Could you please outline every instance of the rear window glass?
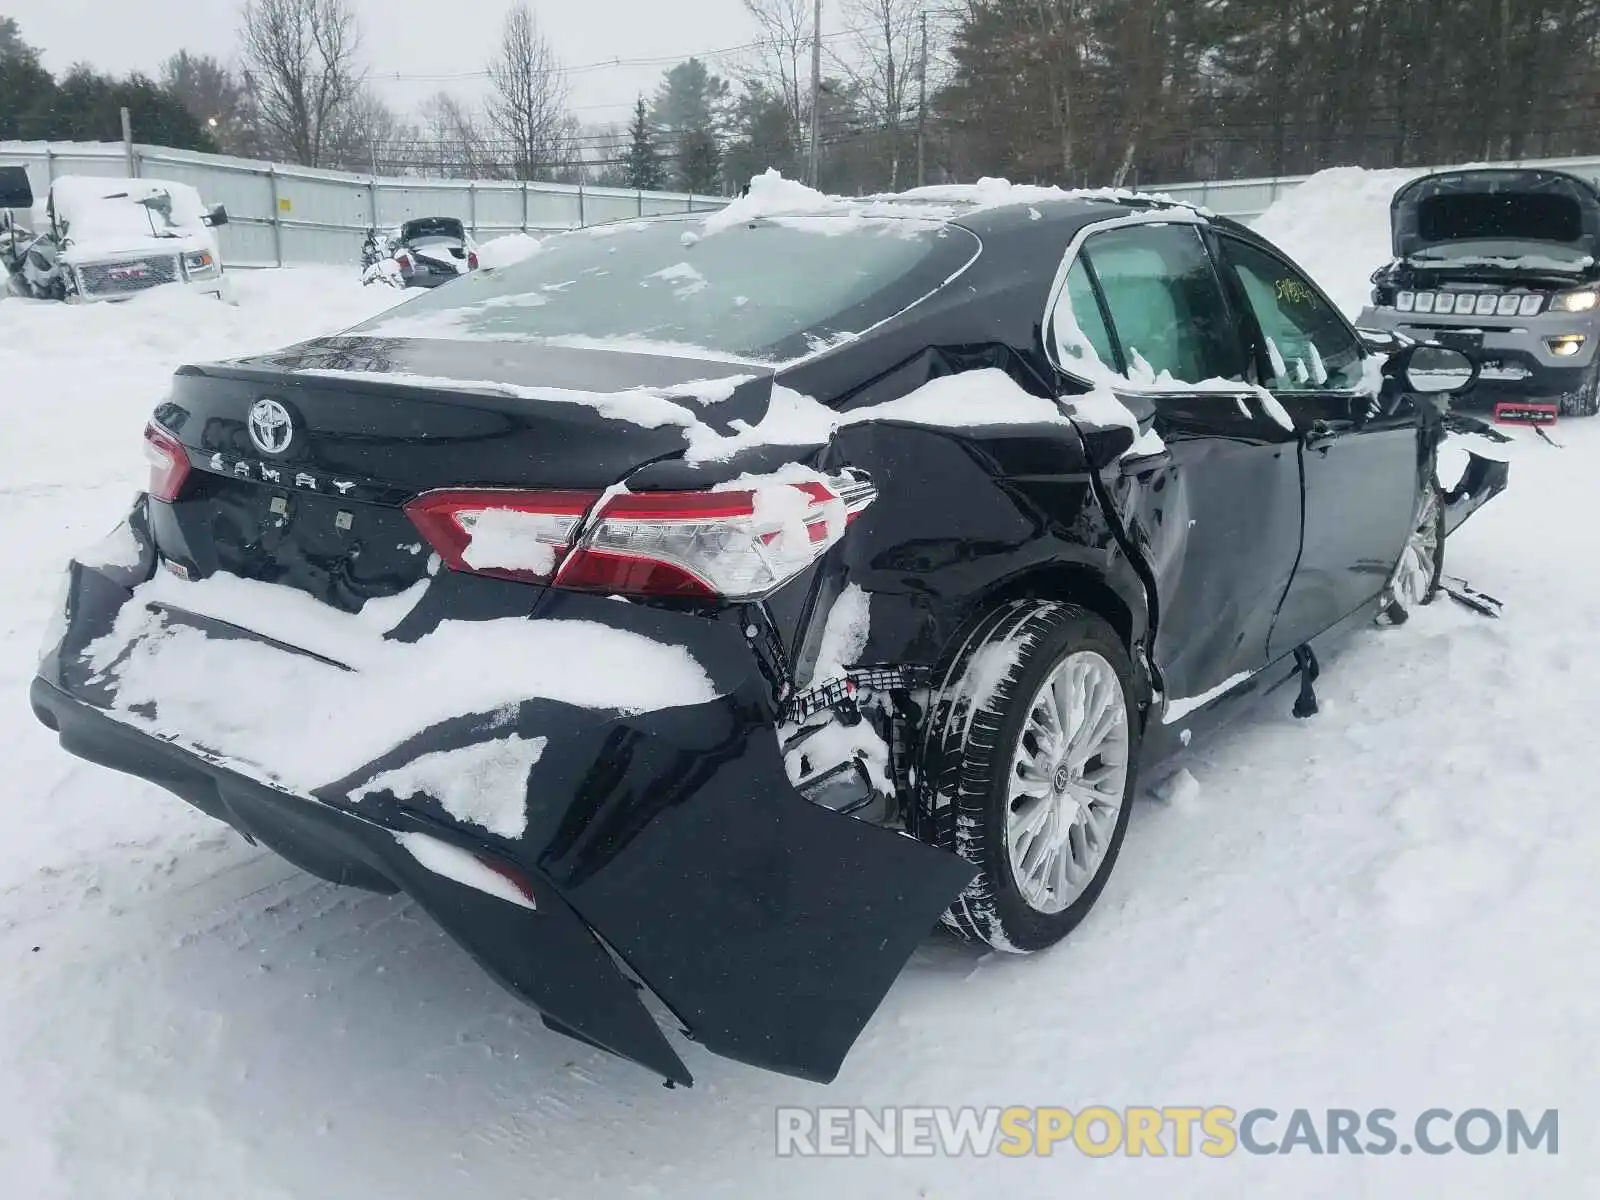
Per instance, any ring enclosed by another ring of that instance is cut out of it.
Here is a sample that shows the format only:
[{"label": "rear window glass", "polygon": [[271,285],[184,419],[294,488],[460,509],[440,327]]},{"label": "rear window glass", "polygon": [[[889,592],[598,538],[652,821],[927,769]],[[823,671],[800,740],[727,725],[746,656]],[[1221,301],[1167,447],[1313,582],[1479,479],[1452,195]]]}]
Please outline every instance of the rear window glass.
[{"label": "rear window glass", "polygon": [[910,306],[958,273],[979,251],[979,240],[965,229],[927,220],[845,216],[765,219],[700,237],[699,221],[644,221],[579,231],[550,238],[530,257],[512,266],[468,275],[352,331],[376,336],[479,340],[544,340],[568,344],[613,343],[640,350],[696,349],[759,359],[792,358],[863,331]]},{"label": "rear window glass", "polygon": [[1583,233],[1579,206],[1572,198],[1558,195],[1509,192],[1433,196],[1421,202],[1418,210],[1419,234],[1424,242],[1435,242],[1477,239],[1577,242]]}]

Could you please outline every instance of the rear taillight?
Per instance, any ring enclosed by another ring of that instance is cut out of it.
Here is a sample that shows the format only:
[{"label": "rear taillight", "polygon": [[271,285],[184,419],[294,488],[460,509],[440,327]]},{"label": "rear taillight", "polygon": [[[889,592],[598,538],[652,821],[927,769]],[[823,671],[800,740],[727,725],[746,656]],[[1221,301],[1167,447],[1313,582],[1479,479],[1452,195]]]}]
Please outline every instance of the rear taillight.
[{"label": "rear taillight", "polygon": [[174,436],[154,423],[149,423],[144,432],[144,453],[151,466],[148,493],[155,499],[168,502],[175,500],[181,492],[191,470],[186,450]]},{"label": "rear taillight", "polygon": [[468,266],[470,270],[475,270],[479,268],[479,258],[476,251],[468,252],[467,260]]},{"label": "rear taillight", "polygon": [[522,492],[491,490],[465,490],[428,493],[406,505],[406,513],[450,569],[528,582],[548,582],[569,551],[574,530],[600,496],[591,492]]},{"label": "rear taillight", "polygon": [[395,255],[395,261],[402,271],[410,271],[414,268],[411,258],[406,253],[400,253]]},{"label": "rear taillight", "polygon": [[[853,514],[848,500],[829,482],[769,483],[749,490],[623,494],[607,503],[557,577],[559,587],[619,594],[701,598],[746,599],[766,594],[802,571],[839,540]],[[855,490],[856,512],[870,503],[871,495]]]},{"label": "rear taillight", "polygon": [[[552,579],[558,588],[637,596],[740,600],[763,596],[801,572],[839,541],[849,523],[877,496],[864,479],[845,474],[824,481],[772,482],[722,491],[619,493],[603,499],[595,493],[448,492],[425,495],[406,508],[414,523],[451,568],[535,583]],[[578,527],[590,507],[597,509],[580,532]]]}]

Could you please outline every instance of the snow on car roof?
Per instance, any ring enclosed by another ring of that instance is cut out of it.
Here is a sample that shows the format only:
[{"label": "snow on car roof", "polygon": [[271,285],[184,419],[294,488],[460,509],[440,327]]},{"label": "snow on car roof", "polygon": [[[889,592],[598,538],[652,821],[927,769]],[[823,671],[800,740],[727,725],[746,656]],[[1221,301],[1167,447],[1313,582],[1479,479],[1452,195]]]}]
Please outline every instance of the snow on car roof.
[{"label": "snow on car roof", "polygon": [[95,206],[109,200],[137,204],[164,196],[172,198],[174,220],[186,223],[189,216],[197,223],[204,210],[199,194],[193,187],[173,181],[79,176],[60,176],[51,183],[50,197],[59,214],[88,206]]},{"label": "snow on car roof", "polygon": [[209,237],[203,219],[205,211],[198,192],[189,185],[164,180],[63,176],[52,182],[48,202],[78,255],[165,249],[173,245],[172,239]]},{"label": "snow on car roof", "polygon": [[861,218],[917,218],[942,222],[992,209],[1090,201],[1183,207],[1208,217],[1208,212],[1163,195],[1140,193],[1122,188],[1066,189],[1054,186],[1018,185],[1003,179],[985,178],[971,185],[940,185],[856,198],[831,196],[771,170],[752,179],[746,193],[704,219],[704,231],[708,235],[754,220],[825,216],[843,216]]}]

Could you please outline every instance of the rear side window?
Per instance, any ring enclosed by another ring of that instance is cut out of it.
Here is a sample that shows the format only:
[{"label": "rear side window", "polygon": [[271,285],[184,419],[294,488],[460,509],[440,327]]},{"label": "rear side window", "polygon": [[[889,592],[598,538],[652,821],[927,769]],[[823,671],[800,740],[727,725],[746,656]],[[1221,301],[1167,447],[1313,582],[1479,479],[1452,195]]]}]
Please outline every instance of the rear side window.
[{"label": "rear side window", "polygon": [[1110,333],[1084,260],[1080,257],[1073,265],[1068,275],[1064,302],[1059,303],[1053,317],[1055,336],[1061,365],[1070,370],[1075,363],[1086,364],[1096,363],[1113,372],[1119,372],[1121,367],[1113,349]]},{"label": "rear side window", "polygon": [[1218,378],[1243,379],[1245,361],[1244,348],[1233,326],[1213,264],[1197,230],[1191,225],[1142,225],[1099,233],[1086,240],[1084,251],[1101,286],[1115,335],[1126,360],[1126,373],[1135,383],[1154,382],[1164,374],[1179,382],[1196,383]]},{"label": "rear side window", "polygon": [[960,272],[982,248],[975,234],[940,221],[842,216],[762,219],[704,235],[701,221],[643,221],[552,236],[529,258],[508,267],[473,273],[352,330],[364,335],[461,340],[540,340],[570,344],[631,344],[633,349],[680,347],[761,359],[786,359],[864,331],[926,297]]},{"label": "rear side window", "polygon": [[1295,269],[1279,258],[1242,241],[1223,236],[1220,240],[1223,256],[1234,271],[1264,337],[1269,373],[1268,386],[1278,391],[1351,390],[1362,382],[1362,354],[1358,341],[1344,321]]}]

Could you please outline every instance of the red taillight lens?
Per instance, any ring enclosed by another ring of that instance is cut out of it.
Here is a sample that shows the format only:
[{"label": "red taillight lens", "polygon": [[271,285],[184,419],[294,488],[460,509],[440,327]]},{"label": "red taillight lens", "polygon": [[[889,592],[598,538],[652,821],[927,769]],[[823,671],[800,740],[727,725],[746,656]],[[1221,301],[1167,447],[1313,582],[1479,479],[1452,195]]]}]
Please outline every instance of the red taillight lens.
[{"label": "red taillight lens", "polygon": [[411,259],[407,254],[401,253],[395,255],[395,260],[399,267],[404,271],[408,271],[412,270],[413,266]]},{"label": "red taillight lens", "polygon": [[811,565],[842,537],[847,524],[876,496],[871,488],[846,477],[829,482],[766,483],[750,489],[713,492],[623,494],[609,501],[557,575],[559,587],[621,594],[694,598],[749,599],[767,594]]},{"label": "red taillight lens", "polygon": [[[804,570],[842,537],[846,527],[877,495],[868,483],[848,475],[825,481],[767,482],[741,490],[616,494],[605,500],[596,492],[451,491],[426,494],[406,506],[408,516],[451,569],[529,582],[551,582],[560,588],[637,596],[741,600],[765,595]],[[599,507],[578,536],[587,513]]]},{"label": "red taillight lens", "polygon": [[450,569],[528,582],[548,582],[568,553],[574,531],[585,514],[599,498],[599,492],[523,492],[492,490],[462,490],[427,493],[405,506],[408,516]]},{"label": "red taillight lens", "polygon": [[479,258],[476,252],[468,252],[467,262],[470,270],[477,270],[479,266]]},{"label": "red taillight lens", "polygon": [[149,423],[144,432],[144,453],[151,466],[148,492],[155,499],[168,502],[175,500],[181,492],[191,470],[186,450],[174,436],[154,423]]}]

